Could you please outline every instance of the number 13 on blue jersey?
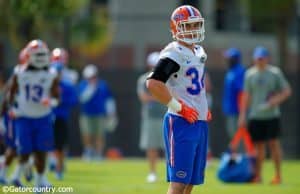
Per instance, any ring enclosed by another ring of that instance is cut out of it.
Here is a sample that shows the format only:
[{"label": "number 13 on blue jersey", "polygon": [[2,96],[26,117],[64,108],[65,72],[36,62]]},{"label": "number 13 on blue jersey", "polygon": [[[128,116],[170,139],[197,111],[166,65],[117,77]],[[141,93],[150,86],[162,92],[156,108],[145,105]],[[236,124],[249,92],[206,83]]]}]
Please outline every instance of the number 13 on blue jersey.
[{"label": "number 13 on blue jersey", "polygon": [[200,80],[199,77],[199,71],[194,67],[190,67],[186,72],[186,76],[188,76],[191,80],[191,86],[187,87],[187,92],[192,95],[198,95],[204,87],[204,85],[205,71],[204,71],[202,76]]}]

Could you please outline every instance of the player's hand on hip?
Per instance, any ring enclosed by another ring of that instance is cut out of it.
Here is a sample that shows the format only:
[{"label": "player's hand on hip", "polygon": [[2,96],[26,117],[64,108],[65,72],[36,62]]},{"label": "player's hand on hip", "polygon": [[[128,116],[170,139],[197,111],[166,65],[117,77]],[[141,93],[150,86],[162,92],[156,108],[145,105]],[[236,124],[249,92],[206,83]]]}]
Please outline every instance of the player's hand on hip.
[{"label": "player's hand on hip", "polygon": [[178,100],[173,97],[167,104],[168,107],[172,110],[180,115],[190,123],[193,123],[197,121],[198,119],[199,114],[198,114],[197,110],[187,105],[181,100],[178,101]]},{"label": "player's hand on hip", "polygon": [[193,123],[197,121],[198,119],[199,114],[198,113],[195,108],[190,107],[183,102],[184,101],[179,101],[181,105],[181,110],[177,112],[179,114],[184,118],[190,123]]}]

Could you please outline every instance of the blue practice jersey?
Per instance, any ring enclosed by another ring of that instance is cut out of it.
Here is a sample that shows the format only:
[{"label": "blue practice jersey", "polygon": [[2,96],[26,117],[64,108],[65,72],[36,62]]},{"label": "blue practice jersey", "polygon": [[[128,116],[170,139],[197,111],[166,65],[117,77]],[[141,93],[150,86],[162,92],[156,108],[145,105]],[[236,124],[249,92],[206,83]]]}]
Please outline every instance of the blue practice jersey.
[{"label": "blue practice jersey", "polygon": [[61,80],[59,84],[60,92],[60,102],[59,104],[53,111],[56,117],[61,118],[67,120],[69,117],[71,108],[76,105],[76,104],[78,101],[76,89],[73,83],[69,81],[63,80]]},{"label": "blue practice jersey", "polygon": [[[98,80],[94,87],[92,94],[87,98],[89,99],[81,100],[81,109],[83,114],[91,116],[97,115],[97,116],[101,115],[105,115],[107,114],[106,105],[107,100],[113,98],[112,94],[107,84],[104,80]],[[89,85],[87,80],[82,80],[79,84],[79,98],[82,99],[82,97],[86,91],[87,90],[89,89]]]},{"label": "blue practice jersey", "polygon": [[238,95],[243,89],[243,84],[245,71],[245,67],[244,66],[240,64],[236,64],[228,70],[225,76],[224,82],[223,101],[222,100],[223,112],[227,115],[237,115],[238,113]]}]

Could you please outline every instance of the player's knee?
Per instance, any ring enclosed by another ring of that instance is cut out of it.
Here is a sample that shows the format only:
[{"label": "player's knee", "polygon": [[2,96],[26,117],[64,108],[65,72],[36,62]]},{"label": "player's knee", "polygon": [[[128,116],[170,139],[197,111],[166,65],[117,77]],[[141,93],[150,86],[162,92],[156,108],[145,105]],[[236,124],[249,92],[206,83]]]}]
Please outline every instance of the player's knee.
[{"label": "player's knee", "polygon": [[30,155],[28,154],[23,154],[25,155],[21,155],[20,158],[20,163],[22,164],[27,162],[29,158]]},{"label": "player's knee", "polygon": [[193,185],[186,185],[184,190],[184,194],[191,194],[193,187]]},{"label": "player's knee", "polygon": [[279,149],[280,149],[280,144],[278,140],[270,140],[268,143],[269,148],[272,149],[276,149],[274,150]]},{"label": "player's knee", "polygon": [[174,191],[175,191],[179,193],[183,193],[183,192],[185,189],[186,185],[182,183],[172,182],[171,181],[170,186],[173,192]]}]

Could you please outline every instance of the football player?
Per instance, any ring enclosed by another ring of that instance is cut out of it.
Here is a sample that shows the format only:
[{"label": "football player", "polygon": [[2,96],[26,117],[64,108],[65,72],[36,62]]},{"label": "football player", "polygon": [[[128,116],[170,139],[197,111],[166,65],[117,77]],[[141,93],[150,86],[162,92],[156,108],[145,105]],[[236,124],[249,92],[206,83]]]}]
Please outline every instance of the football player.
[{"label": "football player", "polygon": [[63,64],[64,67],[61,73],[61,78],[66,80],[70,81],[75,84],[77,83],[78,79],[79,76],[77,71],[74,70],[69,68],[68,65],[69,59],[69,55],[67,51],[63,48],[54,48],[51,54],[51,62],[52,64],[56,63],[60,63]]},{"label": "football player", "polygon": [[206,162],[208,126],[207,122],[210,116],[206,97],[205,86],[205,61],[207,57],[203,47],[198,44],[204,40],[204,19],[198,9],[189,5],[184,5],[175,9],[171,16],[170,27],[174,41],[167,45],[160,53],[160,60],[151,74],[150,72],[147,82],[147,87],[155,98],[160,102],[168,107],[168,111],[164,119],[164,137],[167,160],[167,180],[170,184],[168,190],[168,194],[190,194],[194,185],[203,184]]},{"label": "football player", "polygon": [[12,84],[9,91],[9,101],[11,105],[14,100],[17,93],[17,107],[12,107],[9,112],[10,117],[15,118],[17,151],[20,156],[20,164],[17,169],[15,176],[20,178],[20,174],[24,171],[25,165],[29,157],[33,152],[37,171],[35,182],[36,187],[51,186],[44,174],[46,158],[46,153],[53,148],[53,125],[51,112],[52,108],[58,105],[59,101],[59,97],[58,80],[56,74],[49,71],[49,65],[50,61],[49,50],[46,44],[41,40],[31,40],[27,46],[27,53],[26,55],[28,64],[26,69],[22,69],[14,74],[12,78]]},{"label": "football player", "polygon": [[[69,80],[63,79],[62,74],[64,70],[65,66],[63,60],[58,60],[51,64],[51,69],[57,72],[59,77],[60,99],[60,104],[54,108],[53,112],[55,116],[54,127],[54,147],[55,151],[53,155],[51,155],[50,165],[50,169],[55,171],[57,180],[63,180],[64,153],[64,149],[68,138],[68,131],[69,125],[68,121],[70,117],[70,112],[72,108],[76,105],[77,101],[77,94],[76,89],[73,83]],[[53,51],[52,56],[53,58]]]},{"label": "football player", "polygon": [[[17,155],[16,150],[17,149],[15,139],[16,141],[16,134],[14,120],[9,117],[8,112],[8,96],[7,94],[11,85],[11,80],[13,79],[9,79],[6,85],[3,94],[4,92],[4,97],[1,106],[1,115],[3,115],[4,121],[5,130],[4,137],[5,135],[5,140],[6,150],[4,156],[4,160],[1,167],[0,172],[0,183],[3,184],[7,184],[7,177],[6,179],[7,168],[12,164],[13,160]],[[14,69],[14,73],[26,68],[27,64],[26,56],[27,54],[27,47],[23,48],[19,54],[18,63],[15,67]],[[27,181],[30,181],[32,177],[31,166],[32,165],[28,162],[26,166],[25,175]],[[13,177],[11,181],[12,184],[16,186],[22,186],[22,184],[19,179],[17,179]],[[14,102],[14,106],[17,106],[16,102]]]}]

